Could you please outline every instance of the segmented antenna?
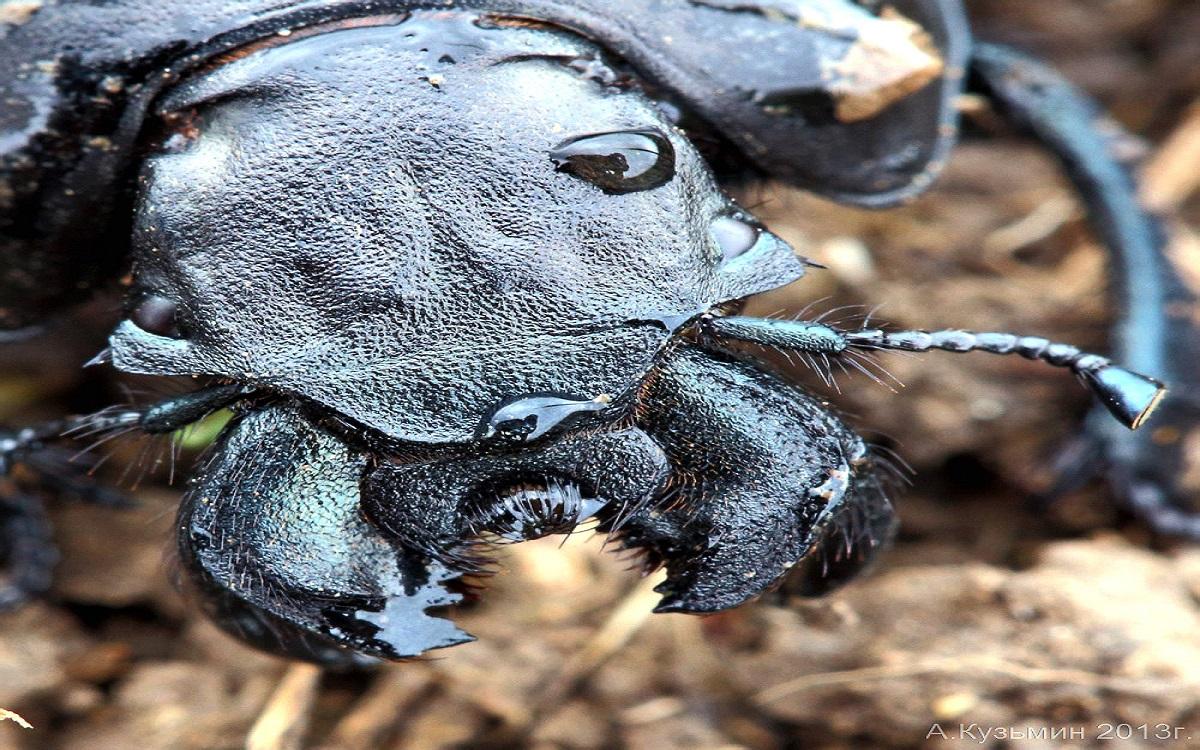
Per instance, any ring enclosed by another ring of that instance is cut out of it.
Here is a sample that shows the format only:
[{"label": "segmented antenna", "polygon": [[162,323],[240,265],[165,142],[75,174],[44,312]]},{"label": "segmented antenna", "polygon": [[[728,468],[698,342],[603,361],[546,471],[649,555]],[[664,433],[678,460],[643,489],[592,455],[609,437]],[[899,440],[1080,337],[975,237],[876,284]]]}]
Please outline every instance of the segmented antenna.
[{"label": "segmented antenna", "polygon": [[981,333],[960,330],[922,331],[887,331],[877,328],[843,331],[821,323],[729,316],[709,318],[701,322],[701,343],[720,346],[721,340],[736,340],[804,352],[838,355],[852,349],[922,352],[933,350],[956,352],[980,351],[1001,355],[1016,354],[1028,359],[1070,369],[1084,382],[1113,416],[1130,429],[1136,429],[1142,425],[1165,395],[1166,387],[1153,378],[1122,368],[1103,356],[1085,352],[1072,345],[1054,342],[1044,338],[993,332]]}]

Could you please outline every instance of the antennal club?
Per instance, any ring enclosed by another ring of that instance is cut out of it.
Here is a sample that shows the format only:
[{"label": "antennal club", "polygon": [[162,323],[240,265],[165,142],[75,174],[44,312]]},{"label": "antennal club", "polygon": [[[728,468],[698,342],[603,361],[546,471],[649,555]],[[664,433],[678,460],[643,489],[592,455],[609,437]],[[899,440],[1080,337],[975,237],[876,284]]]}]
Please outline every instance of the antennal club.
[{"label": "antennal club", "polygon": [[1083,381],[1113,416],[1130,429],[1138,429],[1151,414],[1166,392],[1165,386],[1157,380],[1121,367],[1102,356],[1085,352],[1072,345],[1054,342],[1044,338],[992,332],[980,333],[954,329],[935,331],[887,331],[873,327],[846,332],[821,323],[735,316],[706,318],[701,321],[700,344],[728,351],[727,342],[741,341],[793,351],[837,356],[851,349],[921,352],[936,350],[955,352],[981,351],[1001,355],[1013,354],[1071,370]]}]

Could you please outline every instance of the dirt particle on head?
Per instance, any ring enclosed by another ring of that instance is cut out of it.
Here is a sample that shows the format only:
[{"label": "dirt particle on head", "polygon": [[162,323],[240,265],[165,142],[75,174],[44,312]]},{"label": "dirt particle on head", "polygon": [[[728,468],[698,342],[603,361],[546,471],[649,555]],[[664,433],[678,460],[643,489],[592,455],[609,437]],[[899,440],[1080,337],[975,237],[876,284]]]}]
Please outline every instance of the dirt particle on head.
[{"label": "dirt particle on head", "polygon": [[862,25],[858,38],[841,59],[827,63],[822,72],[826,88],[834,99],[836,117],[843,122],[855,122],[872,118],[893,104],[920,90],[943,74],[944,64],[936,45],[928,33],[921,26],[889,8],[877,19]]}]

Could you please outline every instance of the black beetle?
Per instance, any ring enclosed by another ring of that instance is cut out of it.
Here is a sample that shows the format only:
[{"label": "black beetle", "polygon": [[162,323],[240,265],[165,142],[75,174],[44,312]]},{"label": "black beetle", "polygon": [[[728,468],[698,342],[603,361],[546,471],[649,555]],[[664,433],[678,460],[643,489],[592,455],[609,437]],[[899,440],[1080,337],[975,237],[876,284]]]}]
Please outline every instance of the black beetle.
[{"label": "black beetle", "polygon": [[[331,663],[408,657],[469,638],[430,610],[459,600],[461,576],[485,570],[489,545],[569,531],[586,519],[668,573],[659,610],[704,613],[736,606],[775,586],[815,596],[856,575],[890,536],[895,521],[872,452],[822,402],[757,362],[753,346],[773,347],[826,368],[835,362],[873,372],[871,353],[887,349],[1010,352],[1073,370],[1125,427],[1136,429],[1165,395],[1160,383],[1068,345],[998,333],[890,331],[738,316],[740,299],[800,279],[809,264],[720,192],[718,180],[753,170],[849,203],[883,207],[916,195],[934,179],[956,137],[956,99],[969,85],[1062,157],[1115,256],[1126,316],[1114,344],[1119,360],[1174,385],[1160,419],[1185,433],[1196,424],[1193,328],[1170,311],[1193,300],[1164,256],[1164,233],[1136,201],[1133,180],[1092,104],[1044,66],[1001,47],[972,43],[958,0],[466,0],[438,2],[391,0],[196,0],[185,7],[144,0],[2,4],[0,152],[0,324],[28,332],[122,269],[133,246],[127,314],[99,359],[133,374],[210,376],[213,385],[144,409],[118,409],[6,434],[3,463],[32,462],[62,433],[127,429],[164,434],[230,405],[237,414],[194,479],[179,516],[178,545],[188,584],[219,624],[255,645],[289,656]],[[1171,489],[1179,452],[1097,422],[1090,428],[1122,494],[1160,529],[1197,535],[1200,526]],[[8,508],[4,551],[12,580],[28,591],[45,584],[44,530],[35,504]]]}]

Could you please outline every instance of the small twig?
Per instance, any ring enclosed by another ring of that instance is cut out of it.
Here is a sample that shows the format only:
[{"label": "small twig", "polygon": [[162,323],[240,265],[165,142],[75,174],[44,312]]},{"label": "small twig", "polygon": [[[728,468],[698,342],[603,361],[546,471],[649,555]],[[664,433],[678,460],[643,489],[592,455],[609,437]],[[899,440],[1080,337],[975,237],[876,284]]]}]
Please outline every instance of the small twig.
[{"label": "small twig", "polygon": [[25,729],[33,729],[33,726],[17,713],[6,709],[0,709],[0,721],[11,721],[15,723],[19,726]]},{"label": "small twig", "polygon": [[687,703],[679,698],[672,696],[659,696],[643,702],[620,712],[619,717],[621,723],[628,726],[650,725],[677,716],[687,711]]},{"label": "small twig", "polygon": [[1035,209],[1015,221],[993,230],[984,237],[982,245],[985,256],[991,258],[1008,255],[1049,237],[1082,212],[1078,203],[1067,191],[1058,191],[1040,201]]},{"label": "small twig", "polygon": [[627,644],[648,619],[661,596],[653,590],[665,579],[665,573],[659,571],[644,579],[630,591],[588,641],[565,662],[557,675],[547,682],[547,686],[531,704],[531,723],[535,724],[549,710],[556,707],[584,681]]},{"label": "small twig", "polygon": [[300,750],[317,694],[321,675],[320,668],[309,664],[299,664],[290,666],[248,734],[245,746],[247,750]]},{"label": "small twig", "polygon": [[397,730],[407,710],[430,691],[434,689],[428,672],[419,664],[403,664],[385,670],[377,678],[365,695],[337,723],[324,745],[328,750],[368,750],[382,746],[387,737]]},{"label": "small twig", "polygon": [[1154,210],[1165,213],[1178,209],[1200,186],[1200,102],[1195,102],[1187,111],[1182,121],[1158,149],[1145,166],[1142,176],[1142,195],[1147,206]]}]

